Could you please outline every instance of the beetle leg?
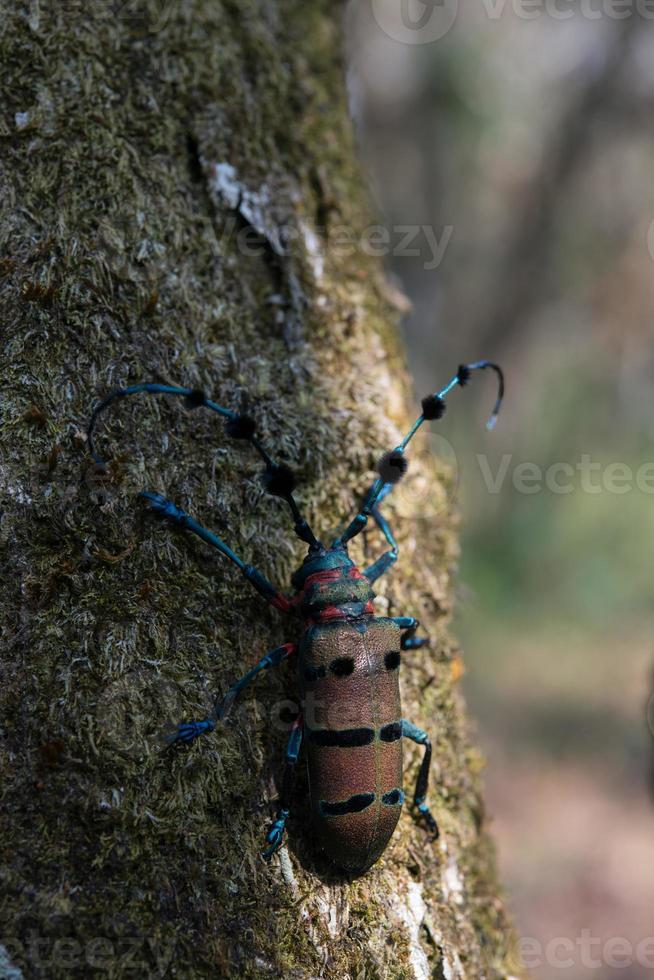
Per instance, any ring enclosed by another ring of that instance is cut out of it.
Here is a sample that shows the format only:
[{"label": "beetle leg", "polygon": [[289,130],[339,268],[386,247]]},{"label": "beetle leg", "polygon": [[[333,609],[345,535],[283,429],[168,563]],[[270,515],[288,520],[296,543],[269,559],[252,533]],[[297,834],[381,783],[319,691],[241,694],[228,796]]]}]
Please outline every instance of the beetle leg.
[{"label": "beetle leg", "polygon": [[284,660],[297,651],[297,645],[289,643],[276,648],[268,653],[242,678],[231,687],[221,702],[217,703],[214,709],[213,717],[197,722],[182,723],[165,739],[168,745],[179,743],[192,744],[201,734],[213,732],[216,726],[216,721],[224,719],[229,712],[238,694],[263,670],[278,666]]},{"label": "beetle leg", "polygon": [[392,484],[387,484],[380,494],[375,505],[371,510],[371,515],[390,546],[390,550],[386,552],[363,573],[371,584],[388,571],[397,560],[398,556],[398,545],[388,522],[379,509],[379,505],[392,489]]},{"label": "beetle leg", "polygon": [[402,719],[402,735],[425,747],[425,751],[416,784],[414,799],[414,804],[424,819],[429,830],[433,833],[436,839],[439,835],[439,829],[437,823],[425,801],[427,793],[429,778],[429,773],[432,751],[431,743],[427,733],[409,721]]},{"label": "beetle leg", "polygon": [[405,634],[401,640],[401,650],[407,650],[418,649],[429,643],[429,639],[425,637],[416,637],[415,634],[420,624],[418,619],[411,617],[395,617],[391,620],[396,623]]},{"label": "beetle leg", "polygon": [[284,773],[278,808],[277,816],[266,837],[266,846],[261,853],[264,860],[269,860],[276,851],[281,847],[287,819],[290,813],[290,801],[292,793],[294,770],[299,754],[303,733],[303,718],[300,712],[293,725],[286,748]]},{"label": "beetle leg", "polygon": [[297,644],[287,643],[269,652],[242,678],[231,687],[220,704],[216,706],[215,712],[217,717],[222,720],[228,715],[237,696],[262,670],[277,666],[290,656],[297,652]]},{"label": "beetle leg", "polygon": [[196,520],[159,493],[151,492],[143,492],[138,495],[148,501],[150,505],[150,509],[183,529],[191,532],[216,549],[236,565],[245,577],[256,590],[270,604],[281,611],[288,612],[290,608],[289,600],[273,586],[263,574],[253,566],[245,564],[223,541],[212,532],[200,525]]},{"label": "beetle leg", "polygon": [[415,625],[409,629],[401,639],[401,650],[411,650],[418,649],[429,644],[429,637],[418,637],[414,635],[419,625],[419,623],[416,619]]}]

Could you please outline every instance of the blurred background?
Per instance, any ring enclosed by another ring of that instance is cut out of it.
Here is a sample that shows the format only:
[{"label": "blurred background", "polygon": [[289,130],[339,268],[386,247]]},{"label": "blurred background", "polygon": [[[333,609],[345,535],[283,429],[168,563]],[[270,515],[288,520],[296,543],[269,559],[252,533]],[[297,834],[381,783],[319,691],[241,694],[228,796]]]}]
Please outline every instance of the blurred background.
[{"label": "blurred background", "polygon": [[503,363],[509,390],[499,425],[491,435],[482,426],[495,394],[492,379],[477,375],[473,392],[454,392],[440,432],[456,450],[463,545],[457,630],[465,649],[466,693],[487,759],[487,796],[503,877],[520,934],[541,944],[525,954],[535,976],[638,980],[654,973],[654,803],[652,798],[654,634],[651,555],[654,536],[653,314],[654,298],[654,5],[626,0],[484,0],[459,6],[452,0],[359,0],[347,10],[351,97],[365,166],[387,231],[387,266],[413,304],[404,328],[418,397],[445,382],[459,363],[488,356]]}]

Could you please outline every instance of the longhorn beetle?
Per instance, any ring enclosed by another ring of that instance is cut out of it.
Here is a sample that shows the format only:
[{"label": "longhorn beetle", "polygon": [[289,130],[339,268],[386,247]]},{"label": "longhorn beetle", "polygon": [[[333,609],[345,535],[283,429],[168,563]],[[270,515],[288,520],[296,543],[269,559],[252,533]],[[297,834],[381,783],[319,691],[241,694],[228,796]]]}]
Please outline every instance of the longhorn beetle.
[{"label": "longhorn beetle", "polygon": [[[402,737],[425,747],[412,802],[432,835],[438,836],[438,826],[426,802],[432,748],[428,734],[402,717],[398,674],[402,651],[420,649],[428,640],[417,636],[418,620],[409,616],[384,618],[374,615],[372,585],[398,560],[398,544],[379,506],[406,472],[405,448],[425,421],[441,419],[446,411],[445,398],[454,387],[467,385],[474,370],[492,369],[500,380],[497,400],[487,426],[493,428],[504,396],[504,378],[499,366],[487,360],[461,366],[446,387],[422,400],[422,413],[400,445],[380,459],[377,478],[369,489],[360,510],[343,533],[327,548],[316,537],[294,501],[295,478],[290,468],[273,460],[258,439],[254,419],[217,405],[198,390],[148,382],[112,391],[93,411],[88,430],[88,447],[97,465],[106,465],[94,450],[93,430],[98,417],[112,402],[141,392],[182,397],[189,408],[206,408],[223,417],[227,436],[248,442],[264,461],[263,482],[266,492],[284,500],[291,509],[295,533],[309,548],[301,567],[292,576],[293,595],[289,598],[276,589],[258,569],[244,562],[221,539],[159,493],[147,491],[140,494],[154,512],[185,531],[192,532],[236,565],[259,594],[276,609],[300,614],[300,637],[269,652],[217,702],[210,718],[180,724],[167,741],[189,745],[202,734],[213,732],[218,721],[225,719],[238,694],[261,672],[293,657],[297,665],[301,703],[313,706],[311,718],[298,715],[291,729],[277,815],[267,835],[263,857],[269,858],[280,848],[289,812],[293,773],[302,741],[306,741],[313,822],[321,845],[338,867],[351,873],[363,873],[381,856],[396,826],[405,797],[402,787]],[[361,572],[348,555],[348,543],[365,528],[371,516],[390,548],[369,567]]]}]

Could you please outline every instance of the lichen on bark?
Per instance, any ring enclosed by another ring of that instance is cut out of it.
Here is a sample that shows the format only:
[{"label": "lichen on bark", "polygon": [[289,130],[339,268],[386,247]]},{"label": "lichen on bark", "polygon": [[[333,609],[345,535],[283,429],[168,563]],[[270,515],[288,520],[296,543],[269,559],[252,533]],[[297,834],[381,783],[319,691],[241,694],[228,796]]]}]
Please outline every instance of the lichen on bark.
[{"label": "lichen on bark", "polygon": [[[161,752],[161,732],[174,721],[203,716],[216,696],[294,628],[249,592],[238,572],[203,546],[146,517],[135,496],[141,488],[166,492],[284,587],[303,555],[281,503],[263,497],[256,458],[226,440],[215,420],[154,398],[121,404],[98,432],[98,443],[112,462],[106,478],[89,461],[84,433],[91,407],[112,386],[151,379],[202,387],[222,404],[254,413],[264,441],[301,477],[301,501],[311,522],[326,535],[351,517],[382,450],[395,444],[414,411],[397,331],[398,313],[378,262],[360,251],[345,255],[324,231],[343,225],[359,233],[370,219],[347,112],[338,9],[324,0],[149,0],[141,2],[17,2],[4,11],[2,37],[0,288],[3,338],[0,430],[1,560],[0,741],[1,819],[0,962],[26,976],[415,977],[501,977],[512,971],[512,932],[503,910],[479,790],[480,757],[469,741],[457,684],[461,658],[447,629],[458,543],[445,466],[417,452],[404,497],[386,507],[396,524],[402,554],[394,572],[380,582],[381,609],[418,616],[433,642],[402,673],[405,714],[432,731],[435,751],[430,798],[443,832],[435,846],[406,812],[384,859],[365,877],[348,884],[328,872],[314,851],[305,810],[306,778],[300,771],[287,849],[268,866],[257,856],[274,804],[285,735],[271,712],[295,691],[290,668],[257,683],[233,723],[186,752]],[[373,528],[352,548],[356,558],[380,554],[380,536]],[[415,778],[418,755],[409,748],[407,783]]]}]

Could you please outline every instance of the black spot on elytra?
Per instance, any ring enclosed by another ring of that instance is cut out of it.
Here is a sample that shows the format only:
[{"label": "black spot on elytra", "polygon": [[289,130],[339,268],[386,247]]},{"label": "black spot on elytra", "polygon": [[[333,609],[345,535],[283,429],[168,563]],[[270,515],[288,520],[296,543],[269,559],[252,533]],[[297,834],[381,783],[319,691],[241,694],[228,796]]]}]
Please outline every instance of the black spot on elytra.
[{"label": "black spot on elytra", "polygon": [[394,789],[382,795],[382,803],[389,806],[394,806],[401,805],[404,801],[404,792],[400,789]]},{"label": "black spot on elytra", "polygon": [[326,729],[310,731],[309,740],[314,744],[326,747],[357,747],[371,744],[374,740],[375,731],[371,728],[355,728],[357,729],[333,730]]},{"label": "black spot on elytra", "polygon": [[333,674],[340,677],[350,676],[354,670],[354,660],[350,657],[341,657],[333,660],[330,665],[330,669]]},{"label": "black spot on elytra", "polygon": [[375,799],[375,793],[363,793],[354,795],[345,801],[331,803],[324,801],[320,801],[320,807],[321,811],[324,816],[337,816],[361,812],[372,804]]},{"label": "black spot on elytra", "polygon": [[399,651],[390,651],[386,653],[384,660],[386,669],[390,671],[399,668],[400,663],[401,659],[401,655]]},{"label": "black spot on elytra", "polygon": [[394,722],[383,726],[380,730],[380,739],[384,742],[391,742],[399,740],[402,736],[402,722]]}]

